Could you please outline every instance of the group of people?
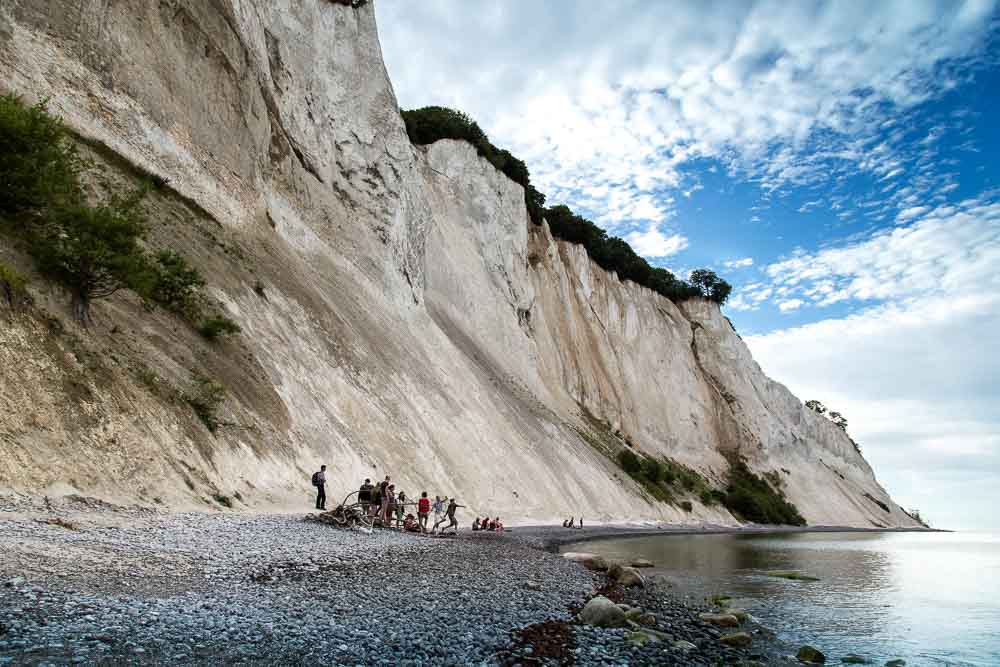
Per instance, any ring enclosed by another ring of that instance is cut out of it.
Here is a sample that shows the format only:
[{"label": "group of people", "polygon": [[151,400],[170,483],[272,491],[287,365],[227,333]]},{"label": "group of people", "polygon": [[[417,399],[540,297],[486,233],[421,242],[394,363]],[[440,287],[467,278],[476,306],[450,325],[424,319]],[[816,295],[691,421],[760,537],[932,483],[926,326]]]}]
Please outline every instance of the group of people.
[{"label": "group of people", "polygon": [[[401,489],[398,494],[389,474],[383,481],[376,485],[366,478],[358,491],[358,500],[364,513],[384,527],[393,527],[410,532],[436,534],[440,525],[445,524],[439,533],[444,534],[447,530],[457,531],[458,525],[456,514],[457,509],[464,506],[458,504],[455,498],[436,496],[432,503],[426,491],[413,503]],[[313,475],[313,483],[317,488],[317,509],[325,510],[325,474],[326,468],[324,464],[319,471]],[[433,526],[429,530],[428,525],[432,511],[434,516]],[[416,508],[416,517],[411,511]]]},{"label": "group of people", "polygon": [[581,516],[579,519],[579,525],[577,526],[575,524],[575,517],[571,517],[562,523],[563,528],[572,528],[577,527],[583,529],[583,520]]},{"label": "group of people", "polygon": [[492,519],[484,517],[481,521],[479,517],[476,517],[471,529],[474,531],[493,531],[501,533],[503,532],[504,528],[503,524],[499,517]]}]

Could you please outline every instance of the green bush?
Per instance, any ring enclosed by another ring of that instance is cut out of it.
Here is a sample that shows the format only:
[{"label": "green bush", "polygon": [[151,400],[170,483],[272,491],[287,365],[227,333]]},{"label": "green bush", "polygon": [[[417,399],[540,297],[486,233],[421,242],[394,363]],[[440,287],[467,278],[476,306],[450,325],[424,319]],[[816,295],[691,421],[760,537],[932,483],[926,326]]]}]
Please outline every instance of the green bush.
[{"label": "green bush", "polygon": [[206,283],[198,270],[191,266],[184,257],[171,250],[161,250],[147,261],[141,287],[138,291],[147,300],[192,320],[197,317],[199,309],[198,302],[199,293]]},{"label": "green bush", "polygon": [[26,279],[18,272],[14,269],[1,262],[0,263],[0,297],[9,307],[13,307],[26,298],[27,294],[26,289]]},{"label": "green bush", "polygon": [[241,328],[233,321],[223,316],[212,316],[204,320],[199,328],[199,333],[207,339],[213,341],[223,336],[236,334],[241,332]]},{"label": "green bush", "polygon": [[476,122],[460,111],[437,106],[401,111],[410,140],[417,145],[429,144],[442,139],[454,139],[466,141],[476,148],[477,152],[512,180],[524,186],[526,207],[532,221],[539,225],[546,220],[554,237],[573,243],[583,245],[592,259],[605,270],[616,272],[621,280],[629,280],[648,288],[676,302],[698,297],[710,299],[721,305],[726,303],[732,287],[709,270],[698,270],[691,273],[691,282],[678,279],[668,270],[650,266],[647,261],[635,253],[627,242],[617,237],[608,237],[606,232],[592,222],[574,213],[569,207],[562,205],[544,208],[546,197],[531,184],[526,164],[507,151],[494,146]]},{"label": "green bush", "polygon": [[45,101],[27,107],[17,95],[0,96],[0,212],[0,225],[16,231],[24,231],[53,208],[79,203],[82,199],[79,176],[86,164],[79,156],[63,121],[47,113]]},{"label": "green bush", "polygon": [[233,506],[232,500],[227,496],[222,494],[216,493],[211,497],[219,504],[227,508],[231,509]]},{"label": "green bush", "polygon": [[642,462],[636,454],[631,451],[626,449],[621,451],[618,456],[618,460],[620,465],[625,472],[632,476],[638,475],[643,470]]},{"label": "green bush", "polygon": [[693,511],[693,506],[691,502],[685,500],[680,503],[680,506],[684,511],[689,512]]},{"label": "green bush", "polygon": [[762,478],[752,473],[742,460],[736,460],[731,462],[728,484],[726,488],[723,504],[735,515],[744,520],[762,524],[775,524],[800,526],[806,523],[794,505],[788,502],[780,491],[773,488]]},{"label": "green bush", "polygon": [[143,270],[143,257],[138,242],[145,232],[144,219],[137,206],[144,193],[140,191],[128,197],[115,197],[108,204],[91,207],[80,204],[63,206],[53,212],[49,219],[32,231],[29,252],[35,259],[41,273],[65,286],[71,293],[74,318],[86,327],[90,319],[90,305],[92,300],[109,296],[132,283]]},{"label": "green bush", "polygon": [[215,433],[220,424],[217,413],[225,399],[226,391],[224,386],[209,378],[197,375],[194,379],[194,386],[184,397],[186,402],[190,405],[198,417],[211,433]]}]

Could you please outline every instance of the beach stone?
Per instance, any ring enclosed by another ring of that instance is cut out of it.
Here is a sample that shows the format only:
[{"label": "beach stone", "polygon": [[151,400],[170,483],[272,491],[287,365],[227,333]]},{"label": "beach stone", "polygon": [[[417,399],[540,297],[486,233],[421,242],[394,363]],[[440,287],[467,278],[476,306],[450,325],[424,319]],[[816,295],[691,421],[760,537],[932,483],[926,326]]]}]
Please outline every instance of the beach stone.
[{"label": "beach stone", "polygon": [[697,650],[697,646],[691,642],[684,640],[677,640],[672,645],[675,649],[687,652],[688,651]]},{"label": "beach stone", "polygon": [[731,615],[735,617],[740,623],[744,622],[748,620],[749,614],[745,610],[737,608],[726,608],[720,613],[724,615]]},{"label": "beach stone", "polygon": [[626,619],[632,621],[638,622],[638,620],[643,614],[643,610],[639,608],[629,608],[625,613]]},{"label": "beach stone", "polygon": [[599,627],[620,627],[626,624],[625,612],[607,598],[603,596],[596,596],[589,601],[580,612],[580,617],[582,622],[588,625],[593,625]]},{"label": "beach stone", "polygon": [[564,558],[579,563],[589,570],[596,571],[604,571],[608,570],[609,566],[606,560],[602,557],[595,554],[582,552],[569,552],[563,555]]},{"label": "beach stone", "polygon": [[539,591],[542,589],[541,585],[537,582],[533,581],[529,581],[524,585],[527,589],[535,591]]},{"label": "beach stone", "polygon": [[841,659],[842,664],[872,664],[869,660],[861,656],[854,654],[848,654]]},{"label": "beach stone", "polygon": [[826,659],[825,655],[820,651],[814,647],[806,645],[799,649],[796,655],[797,659],[801,662],[812,664],[821,664],[825,663]]},{"label": "beach stone", "polygon": [[631,561],[631,566],[637,568],[649,568],[654,567],[654,563],[646,559],[639,558]]},{"label": "beach stone", "polygon": [[893,659],[885,662],[885,667],[905,667],[907,663],[902,659]]},{"label": "beach stone", "polygon": [[634,587],[644,587],[645,582],[640,573],[635,568],[628,566],[623,566],[617,563],[608,568],[608,576],[617,583],[627,588]]},{"label": "beach stone", "polygon": [[724,627],[737,627],[740,623],[738,619],[735,615],[725,613],[721,614],[703,613],[699,615],[699,619],[707,623]]},{"label": "beach stone", "polygon": [[636,620],[639,624],[644,626],[651,627],[656,626],[656,616],[651,613],[642,613]]},{"label": "beach stone", "polygon": [[744,631],[725,635],[719,637],[719,642],[734,647],[747,647],[751,645],[752,639],[750,635]]}]

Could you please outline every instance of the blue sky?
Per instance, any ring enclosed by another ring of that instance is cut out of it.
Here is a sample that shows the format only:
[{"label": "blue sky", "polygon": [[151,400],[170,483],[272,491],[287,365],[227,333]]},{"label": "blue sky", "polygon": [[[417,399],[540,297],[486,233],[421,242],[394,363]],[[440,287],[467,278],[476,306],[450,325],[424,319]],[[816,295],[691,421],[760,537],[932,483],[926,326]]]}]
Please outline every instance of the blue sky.
[{"label": "blue sky", "polygon": [[526,160],[537,185],[553,203],[565,203],[631,243],[648,261],[680,273],[711,266],[735,286],[726,310],[766,372],[804,398],[816,398],[842,412],[882,483],[904,506],[920,508],[935,524],[957,528],[1000,527],[993,510],[1000,502],[1000,358],[1000,131],[1000,17],[995,0],[960,2],[694,2],[434,1],[379,0],[376,7],[385,59],[402,107],[442,104],[466,111],[500,144]]}]

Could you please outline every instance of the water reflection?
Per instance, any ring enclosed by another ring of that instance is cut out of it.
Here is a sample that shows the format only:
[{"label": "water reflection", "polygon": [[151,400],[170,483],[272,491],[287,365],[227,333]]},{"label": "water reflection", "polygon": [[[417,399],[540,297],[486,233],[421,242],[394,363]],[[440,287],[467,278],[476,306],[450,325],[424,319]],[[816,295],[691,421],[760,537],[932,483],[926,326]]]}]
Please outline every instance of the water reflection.
[{"label": "water reflection", "polygon": [[[875,658],[906,657],[913,664],[1000,665],[1000,541],[993,535],[978,536],[939,534],[817,533],[813,534],[652,536],[584,543],[565,549],[589,551],[616,558],[644,557],[656,563],[655,572],[669,577],[681,590],[705,597],[722,593],[736,598],[755,615],[774,626],[788,641],[816,643],[834,654],[851,652],[866,653]],[[821,579],[816,582],[791,581],[766,575],[775,570],[795,570]]]}]

